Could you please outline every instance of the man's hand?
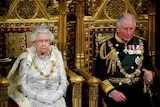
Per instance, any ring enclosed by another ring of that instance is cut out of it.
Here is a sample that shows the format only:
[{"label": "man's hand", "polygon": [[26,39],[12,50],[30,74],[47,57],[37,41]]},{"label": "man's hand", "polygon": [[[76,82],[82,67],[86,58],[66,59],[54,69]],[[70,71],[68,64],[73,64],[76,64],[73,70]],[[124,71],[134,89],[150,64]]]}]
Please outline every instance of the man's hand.
[{"label": "man's hand", "polygon": [[143,72],[144,70],[144,79],[146,80],[147,84],[151,84],[153,82],[153,78],[152,71],[146,69],[142,69]]},{"label": "man's hand", "polygon": [[111,98],[117,102],[124,102],[126,99],[125,95],[123,93],[116,90],[112,91],[109,95]]}]

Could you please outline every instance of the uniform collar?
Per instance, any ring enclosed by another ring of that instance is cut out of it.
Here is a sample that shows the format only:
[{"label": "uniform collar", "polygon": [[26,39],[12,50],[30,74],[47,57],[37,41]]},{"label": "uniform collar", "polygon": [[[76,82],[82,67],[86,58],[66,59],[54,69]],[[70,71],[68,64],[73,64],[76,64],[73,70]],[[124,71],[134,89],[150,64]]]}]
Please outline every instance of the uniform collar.
[{"label": "uniform collar", "polygon": [[120,43],[126,44],[127,43],[123,41],[117,34],[116,32],[115,37],[115,39]]}]

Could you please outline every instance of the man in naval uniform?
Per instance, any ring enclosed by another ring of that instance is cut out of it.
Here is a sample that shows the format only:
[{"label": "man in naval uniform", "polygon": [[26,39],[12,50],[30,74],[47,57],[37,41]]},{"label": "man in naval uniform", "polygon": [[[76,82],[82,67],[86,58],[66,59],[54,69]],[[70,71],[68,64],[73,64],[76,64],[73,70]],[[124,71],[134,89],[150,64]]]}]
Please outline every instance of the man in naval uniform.
[{"label": "man in naval uniform", "polygon": [[95,76],[101,79],[101,81],[102,81],[100,85],[102,90],[104,94],[102,94],[104,100],[102,100],[106,103],[107,107],[151,107],[150,99],[148,94],[150,86],[153,82],[153,69],[149,54],[148,45],[147,41],[141,37],[134,35],[135,30],[136,26],[136,22],[134,17],[132,14],[128,13],[123,13],[117,20],[115,36],[109,39],[101,41],[99,54],[97,58],[95,70]]}]

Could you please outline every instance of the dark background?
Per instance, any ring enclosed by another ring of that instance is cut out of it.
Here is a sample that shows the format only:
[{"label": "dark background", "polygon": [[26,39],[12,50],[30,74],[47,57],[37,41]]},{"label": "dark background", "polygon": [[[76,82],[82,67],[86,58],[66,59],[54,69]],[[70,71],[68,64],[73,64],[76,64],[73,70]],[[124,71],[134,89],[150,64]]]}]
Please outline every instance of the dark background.
[{"label": "dark background", "polygon": [[156,22],[155,29],[155,39],[156,37],[155,42],[155,54],[156,54],[155,58],[156,64],[156,68],[160,70],[160,0],[157,0],[156,3],[156,20],[155,24]]}]

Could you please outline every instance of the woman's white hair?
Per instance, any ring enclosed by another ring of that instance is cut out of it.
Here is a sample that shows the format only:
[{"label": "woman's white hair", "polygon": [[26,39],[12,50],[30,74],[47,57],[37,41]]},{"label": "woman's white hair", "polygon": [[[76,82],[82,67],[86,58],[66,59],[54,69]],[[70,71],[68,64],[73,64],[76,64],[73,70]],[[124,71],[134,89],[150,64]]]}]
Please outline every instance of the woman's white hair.
[{"label": "woman's white hair", "polygon": [[43,23],[39,25],[33,32],[30,37],[30,41],[33,42],[35,41],[39,33],[47,33],[52,43],[53,39],[54,41],[54,36],[52,32],[51,32],[46,24]]}]

